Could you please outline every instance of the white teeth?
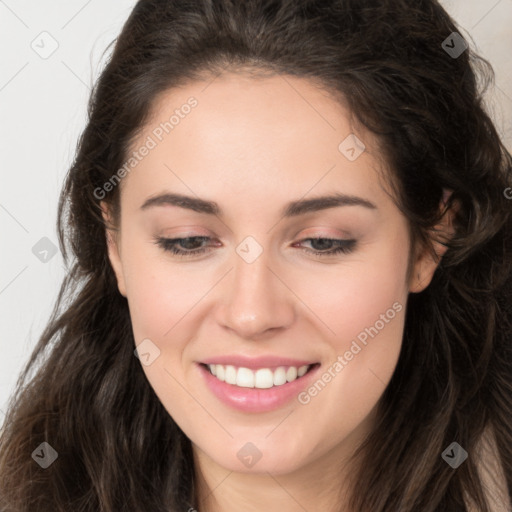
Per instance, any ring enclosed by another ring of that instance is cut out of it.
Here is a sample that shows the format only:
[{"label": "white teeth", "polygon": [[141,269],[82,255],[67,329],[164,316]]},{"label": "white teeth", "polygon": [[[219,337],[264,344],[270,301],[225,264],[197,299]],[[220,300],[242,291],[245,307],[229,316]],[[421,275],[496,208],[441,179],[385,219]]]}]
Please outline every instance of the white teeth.
[{"label": "white teeth", "polygon": [[286,373],[286,378],[288,382],[290,382],[296,380],[298,374],[297,369],[296,367],[289,367]]},{"label": "white teeth", "polygon": [[243,367],[238,369],[236,380],[236,385],[240,387],[246,387],[251,388],[255,387],[255,376],[253,371],[249,369]]},{"label": "white teeth", "polygon": [[273,386],[273,372],[269,369],[258,369],[255,374],[255,387],[262,389],[266,389]]},{"label": "white teeth", "polygon": [[307,371],[309,366],[305,365],[298,368],[298,377],[302,377]]},{"label": "white teeth", "polygon": [[220,380],[232,385],[249,388],[267,389],[275,386],[279,386],[295,380],[306,374],[311,365],[305,365],[298,368],[291,366],[287,368],[283,366],[279,367],[273,371],[268,368],[262,368],[255,371],[243,367],[237,368],[231,365],[227,365],[214,364],[208,366],[212,374]]},{"label": "white teeth", "polygon": [[287,382],[286,379],[286,369],[283,367],[279,367],[274,371],[273,378],[273,383],[275,386],[279,386],[284,384]]},{"label": "white teeth", "polygon": [[229,365],[225,367],[225,382],[231,384],[236,384],[237,376],[237,371],[235,367],[230,365]]}]

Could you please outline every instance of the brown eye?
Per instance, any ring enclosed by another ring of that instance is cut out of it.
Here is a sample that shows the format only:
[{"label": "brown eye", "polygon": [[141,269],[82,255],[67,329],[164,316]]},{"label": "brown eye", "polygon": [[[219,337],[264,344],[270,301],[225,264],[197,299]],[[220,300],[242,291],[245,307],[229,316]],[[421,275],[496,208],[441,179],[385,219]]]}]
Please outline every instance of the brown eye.
[{"label": "brown eye", "polygon": [[320,257],[327,256],[331,256],[342,253],[347,254],[353,251],[355,248],[357,241],[353,239],[349,240],[324,238],[308,238],[301,241],[301,243],[309,241],[313,249],[304,248],[305,251]]},{"label": "brown eye", "polygon": [[208,251],[208,247],[201,245],[203,242],[207,242],[211,238],[203,236],[192,236],[194,237],[174,238],[170,238],[158,237],[155,239],[155,243],[166,251],[168,251],[175,255],[184,257],[196,255],[204,253]]}]

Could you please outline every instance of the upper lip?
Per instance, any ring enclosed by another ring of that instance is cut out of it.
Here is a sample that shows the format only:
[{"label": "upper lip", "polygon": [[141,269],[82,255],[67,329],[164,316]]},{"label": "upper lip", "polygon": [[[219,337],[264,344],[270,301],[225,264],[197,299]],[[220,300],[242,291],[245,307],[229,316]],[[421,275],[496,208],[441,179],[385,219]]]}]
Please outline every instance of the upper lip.
[{"label": "upper lip", "polygon": [[302,360],[285,357],[271,356],[248,357],[239,355],[223,355],[225,356],[212,357],[201,361],[202,364],[211,365],[216,364],[225,365],[231,365],[237,367],[242,367],[251,369],[266,368],[276,368],[282,366],[291,366],[298,367],[315,364],[315,361],[307,360]]}]

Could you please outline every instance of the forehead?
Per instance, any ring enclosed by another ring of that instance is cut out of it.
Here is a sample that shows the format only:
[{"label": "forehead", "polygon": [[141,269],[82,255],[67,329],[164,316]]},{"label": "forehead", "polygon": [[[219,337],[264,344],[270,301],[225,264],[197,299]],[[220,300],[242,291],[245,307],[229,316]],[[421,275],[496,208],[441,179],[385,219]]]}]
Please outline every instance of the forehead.
[{"label": "forehead", "polygon": [[[342,96],[329,91],[319,84],[308,79],[284,75],[275,75],[263,77],[254,77],[246,73],[237,73],[229,72],[216,76],[206,77],[201,81],[190,82],[182,86],[165,91],[154,100],[146,127],[146,131],[171,118],[174,112],[179,112],[192,96],[198,103],[192,112],[196,119],[180,125],[180,131],[175,124],[173,130],[190,136],[192,128],[197,139],[206,142],[217,136],[234,145],[240,140],[247,147],[248,137],[252,136],[253,146],[262,141],[271,146],[271,141],[298,140],[306,135],[309,140],[317,145],[320,138],[325,138],[326,145],[330,143],[333,134],[354,133],[353,120]],[[229,141],[224,138],[228,135],[232,135]],[[365,133],[364,137],[369,139],[371,135]]]},{"label": "forehead", "polygon": [[[259,190],[263,193],[287,191],[289,195],[302,196],[318,184],[326,188],[342,185],[356,194],[381,188],[378,178],[382,168],[382,161],[377,149],[377,141],[369,132],[358,127],[344,103],[314,82],[307,79],[282,75],[255,78],[247,74],[226,73],[165,91],[154,102],[147,122],[132,145],[133,152],[149,143],[151,150],[141,159],[125,181],[131,182],[130,196],[157,193],[156,187],[163,186],[189,188],[188,192],[222,191],[223,187],[240,190],[251,189],[255,201]],[[359,151],[358,140],[366,147],[357,159],[351,160],[347,148]]]}]

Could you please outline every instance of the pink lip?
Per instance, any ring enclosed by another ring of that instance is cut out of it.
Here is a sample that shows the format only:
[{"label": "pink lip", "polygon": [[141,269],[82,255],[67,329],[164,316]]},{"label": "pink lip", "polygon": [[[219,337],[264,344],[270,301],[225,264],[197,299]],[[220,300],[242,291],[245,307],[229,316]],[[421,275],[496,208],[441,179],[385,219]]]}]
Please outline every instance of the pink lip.
[{"label": "pink lip", "polygon": [[[307,388],[318,372],[320,365],[317,365],[310,369],[304,376],[285,384],[266,389],[246,388],[235,386],[221,381],[211,374],[207,367],[202,364],[197,365],[206,385],[215,396],[222,402],[231,407],[244,412],[254,413],[270,411],[279,408],[298,396],[299,393]],[[290,366],[299,366],[295,363]],[[279,366],[286,366],[286,364],[282,364]],[[215,359],[216,362],[221,359]],[[216,364],[223,364],[219,362]]]},{"label": "pink lip", "polygon": [[271,356],[248,357],[237,355],[227,355],[207,359],[200,362],[207,365],[211,364],[230,365],[240,368],[241,367],[248,368],[254,370],[262,368],[269,368],[274,370],[281,366],[287,367],[292,366],[298,367],[314,364],[315,361],[298,360],[290,358]]}]

